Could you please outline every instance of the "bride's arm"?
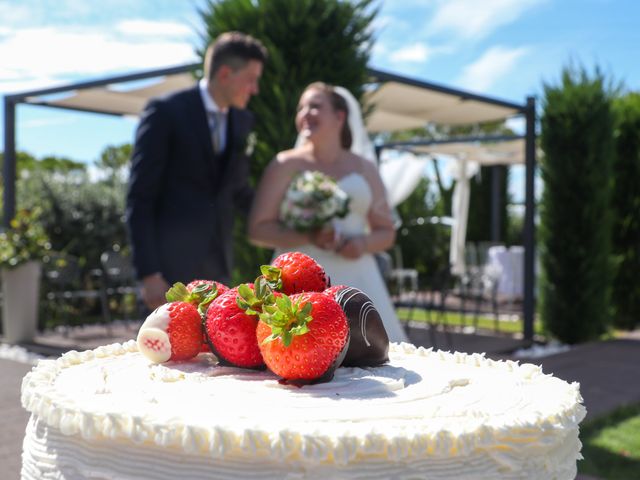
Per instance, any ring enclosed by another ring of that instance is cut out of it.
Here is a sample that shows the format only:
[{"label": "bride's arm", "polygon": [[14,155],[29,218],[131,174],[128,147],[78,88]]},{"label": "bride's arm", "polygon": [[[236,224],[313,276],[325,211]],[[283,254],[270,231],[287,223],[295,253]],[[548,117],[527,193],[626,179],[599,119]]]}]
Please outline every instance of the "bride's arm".
[{"label": "bride's arm", "polygon": [[290,248],[310,243],[311,239],[309,234],[295,231],[284,226],[278,221],[280,205],[293,174],[295,170],[292,166],[292,162],[286,160],[280,155],[272,160],[263,173],[258,186],[249,218],[248,229],[249,240],[256,245],[274,248]]},{"label": "bride's arm", "polygon": [[363,159],[363,172],[366,179],[369,183],[372,193],[372,202],[368,214],[368,219],[370,228],[370,232],[365,235],[353,238],[346,242],[339,251],[340,254],[349,258],[356,258],[366,253],[374,253],[387,250],[393,246],[395,241],[396,236],[391,209],[387,201],[385,188],[376,166],[372,163]]}]

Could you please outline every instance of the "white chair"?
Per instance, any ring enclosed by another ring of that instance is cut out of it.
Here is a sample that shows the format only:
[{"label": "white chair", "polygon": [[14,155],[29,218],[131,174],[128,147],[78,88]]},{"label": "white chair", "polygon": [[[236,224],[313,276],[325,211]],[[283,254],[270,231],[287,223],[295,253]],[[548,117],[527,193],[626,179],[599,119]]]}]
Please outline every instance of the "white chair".
[{"label": "white chair", "polygon": [[402,253],[398,244],[393,247],[393,264],[389,276],[390,281],[400,296],[408,294],[414,294],[418,292],[418,272],[416,269],[404,268],[403,264]]}]

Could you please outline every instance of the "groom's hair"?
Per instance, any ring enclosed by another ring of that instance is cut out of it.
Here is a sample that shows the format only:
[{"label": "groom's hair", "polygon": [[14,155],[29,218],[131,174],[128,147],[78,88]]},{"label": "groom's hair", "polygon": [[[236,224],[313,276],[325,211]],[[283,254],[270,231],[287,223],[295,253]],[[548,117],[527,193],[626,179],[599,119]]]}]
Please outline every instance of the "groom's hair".
[{"label": "groom's hair", "polygon": [[262,43],[249,35],[235,31],[230,31],[220,35],[208,46],[204,59],[204,74],[206,79],[211,80],[222,65],[227,65],[234,71],[244,67],[252,59],[264,64],[268,57],[268,52]]},{"label": "groom's hair", "polygon": [[338,93],[337,93],[332,85],[318,81],[319,82],[314,82],[307,86],[304,91],[310,90],[312,89],[322,91],[327,95],[334,110],[344,112],[345,116],[343,126],[341,132],[341,145],[344,149],[349,150],[352,144],[352,133],[348,122],[349,114],[349,110],[346,99]]}]

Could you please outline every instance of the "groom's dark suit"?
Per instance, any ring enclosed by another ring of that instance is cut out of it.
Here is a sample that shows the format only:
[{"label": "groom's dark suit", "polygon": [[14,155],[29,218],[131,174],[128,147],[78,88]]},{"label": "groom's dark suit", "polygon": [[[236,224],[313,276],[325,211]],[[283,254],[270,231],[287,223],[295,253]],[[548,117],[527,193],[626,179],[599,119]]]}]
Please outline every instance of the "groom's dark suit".
[{"label": "groom's dark suit", "polygon": [[195,279],[210,279],[229,284],[232,267],[232,236],[235,207],[247,215],[254,193],[248,182],[249,164],[245,151],[247,137],[253,125],[253,115],[245,110],[229,109],[225,149],[219,154],[214,154],[211,132],[198,85],[193,88],[150,101],[141,118],[136,134],[127,199],[126,218],[133,250],[133,260],[138,279],[160,271],[169,284],[179,281],[185,283]]}]

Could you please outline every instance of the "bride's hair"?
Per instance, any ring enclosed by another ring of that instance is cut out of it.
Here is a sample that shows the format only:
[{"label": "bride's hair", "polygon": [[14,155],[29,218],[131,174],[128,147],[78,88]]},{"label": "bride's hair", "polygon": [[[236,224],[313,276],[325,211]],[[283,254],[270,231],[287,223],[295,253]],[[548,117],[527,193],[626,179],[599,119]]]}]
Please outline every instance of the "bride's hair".
[{"label": "bride's hair", "polygon": [[305,92],[312,89],[322,91],[327,95],[334,110],[344,112],[345,116],[343,126],[341,132],[341,145],[345,150],[350,150],[353,140],[352,133],[349,124],[349,108],[346,100],[343,96],[336,92],[333,86],[324,82],[318,82],[320,81],[309,84],[304,90]]}]

